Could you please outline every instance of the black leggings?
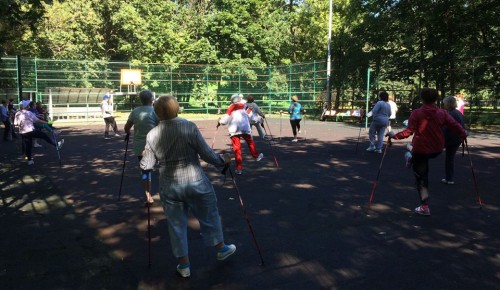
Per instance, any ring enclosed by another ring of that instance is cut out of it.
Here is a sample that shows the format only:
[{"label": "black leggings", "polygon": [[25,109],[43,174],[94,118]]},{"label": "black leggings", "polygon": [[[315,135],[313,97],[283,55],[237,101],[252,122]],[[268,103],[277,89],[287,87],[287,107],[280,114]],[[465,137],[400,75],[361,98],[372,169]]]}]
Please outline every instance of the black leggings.
[{"label": "black leggings", "polygon": [[449,181],[453,181],[454,179],[454,166],[455,156],[458,149],[460,145],[455,145],[457,146],[446,146],[445,170],[446,180]]},{"label": "black leggings", "polygon": [[43,132],[39,130],[36,129],[32,131],[27,133],[22,134],[22,139],[25,152],[26,156],[28,160],[32,160],[32,144],[33,138],[37,138],[45,140],[48,143],[52,145],[57,146],[57,143],[53,140],[47,135]]},{"label": "black leggings", "polygon": [[413,153],[412,159],[413,165],[413,169],[416,180],[416,185],[422,205],[427,205],[429,200],[428,181],[428,176],[429,168],[428,163],[429,159],[432,159],[438,156],[441,152],[438,153],[424,154]]},{"label": "black leggings", "polygon": [[297,130],[301,131],[300,130],[300,123],[301,119],[290,119],[290,122],[292,129],[294,137],[298,136],[297,135]]}]

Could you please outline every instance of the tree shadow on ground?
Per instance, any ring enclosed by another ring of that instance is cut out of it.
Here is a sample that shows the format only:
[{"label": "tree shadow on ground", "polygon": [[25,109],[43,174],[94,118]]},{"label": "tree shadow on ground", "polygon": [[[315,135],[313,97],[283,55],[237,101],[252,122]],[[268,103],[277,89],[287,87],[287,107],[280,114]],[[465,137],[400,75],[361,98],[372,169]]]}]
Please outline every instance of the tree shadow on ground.
[{"label": "tree shadow on ground", "polygon": [[[499,199],[494,183],[500,152],[498,139],[470,138],[469,144],[480,191],[484,201],[483,210],[478,210],[468,156],[456,156],[457,185],[451,186],[439,183],[443,173],[444,155],[431,162],[430,177],[432,217],[415,216],[412,211],[418,200],[411,171],[403,166],[404,142],[395,142],[386,154],[370,211],[364,211],[383,155],[366,152],[367,142],[366,132],[355,125],[307,121],[303,126],[299,142],[291,143],[289,123],[275,119],[267,121],[275,137],[272,146],[256,137],[257,148],[266,156],[261,162],[253,161],[244,145],[244,175],[234,177],[240,193],[235,189],[231,176],[224,178],[216,167],[207,166],[207,173],[213,182],[219,201],[219,208],[227,242],[237,244],[237,254],[225,263],[216,263],[214,250],[204,246],[197,222],[191,219],[189,234],[192,276],[189,280],[177,277],[175,270],[176,260],[172,257],[165,218],[158,201],[152,209],[152,267],[148,270],[147,221],[139,179],[138,164],[129,147],[124,174],[121,202],[117,200],[126,144],[120,139],[102,140],[101,127],[67,128],[62,168],[54,160],[54,152],[39,150],[34,171],[48,181],[34,188],[50,193],[59,190],[61,203],[71,206],[62,213],[52,207],[43,214],[63,223],[64,228],[33,221],[34,214],[20,227],[27,230],[34,226],[37,236],[52,244],[68,240],[92,250],[78,252],[71,257],[97,261],[99,271],[86,269],[95,275],[78,280],[83,288],[94,288],[92,277],[106,277],[119,286],[138,289],[361,289],[422,289],[418,282],[425,276],[432,289],[494,289],[498,275],[499,221]],[[215,150],[229,152],[229,139],[225,130],[216,130],[212,121],[196,121],[210,146],[213,141]],[[20,207],[15,207],[12,200],[4,199],[3,214],[14,224],[19,224]],[[243,201],[265,263],[259,267],[260,259],[240,205],[239,193]],[[19,166],[20,172],[5,172],[5,184],[14,185],[19,177],[29,175],[28,166]],[[17,191],[10,189],[6,192],[17,200],[31,185],[22,184]],[[59,273],[66,270],[51,267],[53,256],[41,260],[41,265]],[[21,279],[8,272],[1,279],[13,282]],[[8,264],[20,266],[13,255],[5,255]],[[62,277],[51,285],[65,288]],[[15,240],[7,239],[3,248],[12,247]],[[59,235],[47,235],[47,228]],[[154,186],[157,193],[157,177],[155,172]],[[34,241],[26,239],[27,249]],[[280,165],[275,167],[274,156]]]}]

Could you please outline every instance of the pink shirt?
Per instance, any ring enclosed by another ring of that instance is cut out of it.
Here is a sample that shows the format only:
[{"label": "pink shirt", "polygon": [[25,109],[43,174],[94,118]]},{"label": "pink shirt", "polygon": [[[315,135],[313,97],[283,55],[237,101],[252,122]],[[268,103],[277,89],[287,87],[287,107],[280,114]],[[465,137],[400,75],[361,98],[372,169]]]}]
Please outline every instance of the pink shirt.
[{"label": "pink shirt", "polygon": [[36,115],[29,111],[23,109],[23,110],[17,112],[15,116],[14,123],[14,125],[19,126],[19,130],[21,134],[23,134],[31,132],[35,129],[33,123],[39,121],[39,120],[36,116]]},{"label": "pink shirt", "polygon": [[462,115],[464,114],[465,102],[463,100],[459,99],[457,101],[457,110],[459,110],[462,114]]}]

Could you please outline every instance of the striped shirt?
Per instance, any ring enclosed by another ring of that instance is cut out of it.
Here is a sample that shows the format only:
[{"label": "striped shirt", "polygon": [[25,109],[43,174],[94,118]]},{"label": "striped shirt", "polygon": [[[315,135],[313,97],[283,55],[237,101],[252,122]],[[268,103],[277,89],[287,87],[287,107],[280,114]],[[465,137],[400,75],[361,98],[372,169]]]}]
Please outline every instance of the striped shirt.
[{"label": "striped shirt", "polygon": [[172,119],[160,121],[160,123],[147,134],[145,149],[140,165],[143,170],[151,170],[158,161],[160,168],[160,188],[168,184],[185,184],[201,180],[207,178],[198,158],[216,166],[224,166],[224,159],[213,151],[206,142],[197,127],[194,123],[182,118],[177,117]]}]

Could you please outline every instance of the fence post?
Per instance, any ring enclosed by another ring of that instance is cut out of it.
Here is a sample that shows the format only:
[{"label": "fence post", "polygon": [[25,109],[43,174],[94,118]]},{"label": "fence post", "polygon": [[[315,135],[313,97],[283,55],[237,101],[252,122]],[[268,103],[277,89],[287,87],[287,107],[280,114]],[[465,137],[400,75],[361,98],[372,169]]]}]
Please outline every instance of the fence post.
[{"label": "fence post", "polygon": [[207,118],[209,114],[208,102],[209,103],[208,99],[209,97],[209,72],[208,74],[209,69],[209,65],[207,64],[205,69],[206,83],[206,96],[205,100],[206,112]]},{"label": "fence post", "polygon": [[[369,97],[370,91],[369,93],[370,81],[370,67],[368,67],[367,72],[367,82],[366,99],[366,109],[365,114],[369,113],[368,112],[369,106]],[[368,123],[368,119],[369,118],[365,117],[365,129],[367,129]]]},{"label": "fence post", "polygon": [[269,80],[268,98],[269,98],[268,106],[268,110],[269,114],[272,114],[272,101],[274,100],[272,94],[272,65],[270,65],[268,70],[269,74],[268,78]]},{"label": "fence post", "polygon": [[18,92],[18,104],[23,98],[22,93],[23,95],[22,77],[22,71],[21,56],[17,55],[16,59],[17,69],[17,74]]},{"label": "fence post", "polygon": [[50,120],[54,121],[53,116],[53,104],[52,91],[49,87],[49,98],[48,102],[49,112],[49,116]]}]

